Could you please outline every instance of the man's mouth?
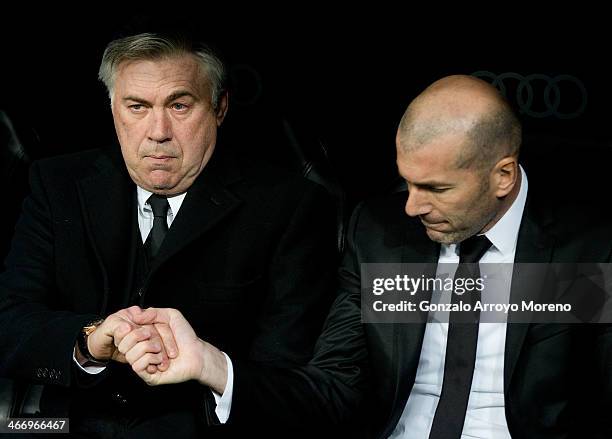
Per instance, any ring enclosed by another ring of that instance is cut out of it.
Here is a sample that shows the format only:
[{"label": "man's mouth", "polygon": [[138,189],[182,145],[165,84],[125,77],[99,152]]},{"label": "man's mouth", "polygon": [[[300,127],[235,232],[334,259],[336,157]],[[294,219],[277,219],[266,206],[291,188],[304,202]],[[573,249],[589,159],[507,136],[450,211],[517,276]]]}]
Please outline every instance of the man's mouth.
[{"label": "man's mouth", "polygon": [[426,228],[435,231],[443,231],[445,230],[448,223],[447,221],[431,222],[426,221],[422,219],[421,220],[421,221]]},{"label": "man's mouth", "polygon": [[151,155],[145,157],[157,160],[165,160],[174,158],[173,156],[165,155],[159,155],[157,156]]}]

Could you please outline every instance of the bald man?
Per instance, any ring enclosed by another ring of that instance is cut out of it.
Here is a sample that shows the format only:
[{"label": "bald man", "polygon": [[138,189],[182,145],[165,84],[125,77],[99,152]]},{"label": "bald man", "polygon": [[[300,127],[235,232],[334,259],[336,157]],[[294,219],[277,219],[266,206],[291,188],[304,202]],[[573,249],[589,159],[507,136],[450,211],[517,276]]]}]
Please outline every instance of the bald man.
[{"label": "bald man", "polygon": [[[612,438],[610,420],[612,391],[612,332],[609,325],[480,322],[478,314],[468,323],[456,321],[451,312],[445,321],[427,312],[419,323],[375,323],[362,304],[362,288],[368,289],[363,264],[411,264],[424,267],[424,274],[441,274],[442,267],[464,262],[495,264],[536,263],[610,262],[612,251],[612,229],[609,224],[598,224],[591,216],[581,224],[580,213],[561,209],[557,216],[529,186],[526,173],[518,162],[522,126],[497,90],[485,82],[469,76],[449,76],[432,84],[408,106],[397,132],[397,167],[410,190],[361,203],[353,213],[347,235],[347,248],[339,273],[339,290],[309,364],[297,370],[269,371],[244,384],[257,385],[255,392],[243,391],[239,398],[246,400],[250,394],[262,396],[266,404],[248,404],[250,413],[268,410],[267,420],[280,406],[308,423],[324,418],[338,424],[354,419],[328,437],[409,438],[419,439],[586,438]],[[507,287],[510,301],[516,302],[533,279],[517,269]]]},{"label": "bald man", "polygon": [[[479,313],[468,323],[457,322],[452,311],[444,322],[426,313],[421,323],[368,323],[366,309],[362,309],[363,263],[428,263],[439,276],[442,265],[469,262],[479,267],[484,263],[511,263],[516,270],[516,262],[609,262],[612,252],[612,231],[609,224],[598,224],[590,217],[580,224],[581,213],[563,209],[557,216],[529,186],[526,172],[518,163],[522,127],[506,102],[490,84],[469,76],[449,76],[432,84],[408,106],[397,132],[397,167],[409,190],[362,203],[355,209],[349,229],[347,249],[339,272],[340,288],[310,366],[320,375],[319,388],[324,387],[333,405],[360,398],[360,392],[338,397],[340,384],[360,389],[369,370],[371,392],[365,394],[362,419],[368,424],[366,437],[432,439],[570,438],[612,437],[609,424],[612,376],[612,335],[609,325],[481,322]],[[518,269],[507,286],[509,299],[515,301],[530,280]]]}]

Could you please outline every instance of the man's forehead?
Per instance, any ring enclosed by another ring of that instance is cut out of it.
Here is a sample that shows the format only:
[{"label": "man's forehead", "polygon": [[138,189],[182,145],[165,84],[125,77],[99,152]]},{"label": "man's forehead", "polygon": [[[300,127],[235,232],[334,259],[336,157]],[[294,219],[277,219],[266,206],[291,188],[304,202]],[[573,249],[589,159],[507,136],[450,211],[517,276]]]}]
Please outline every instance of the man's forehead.
[{"label": "man's forehead", "polygon": [[185,90],[195,95],[200,94],[207,89],[207,82],[196,60],[188,55],[179,57],[150,60],[136,60],[123,62],[118,67],[115,82],[115,89],[120,89],[125,92],[139,91],[143,92],[154,91],[158,92],[162,91],[168,94],[181,90]]},{"label": "man's forehead", "polygon": [[461,146],[456,143],[456,139],[447,139],[446,141],[440,142],[433,142],[416,147],[405,149],[398,145],[397,152],[397,163],[400,174],[409,181],[430,183],[446,181],[461,173],[462,169],[459,169],[457,165]]},{"label": "man's forehead", "polygon": [[464,134],[453,132],[436,135],[425,142],[415,141],[411,141],[411,139],[403,139],[397,142],[397,154],[398,160],[402,159],[403,161],[421,163],[428,165],[436,164],[441,165],[450,165],[454,164],[465,144],[466,138]]}]

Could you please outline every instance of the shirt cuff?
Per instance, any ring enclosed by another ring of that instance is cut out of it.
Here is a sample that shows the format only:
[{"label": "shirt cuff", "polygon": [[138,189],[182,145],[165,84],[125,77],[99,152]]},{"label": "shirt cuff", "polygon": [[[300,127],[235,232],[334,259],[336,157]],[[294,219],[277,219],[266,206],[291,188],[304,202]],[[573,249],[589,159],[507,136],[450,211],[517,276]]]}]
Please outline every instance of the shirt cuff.
[{"label": "shirt cuff", "polygon": [[224,352],[222,352],[226,358],[227,364],[227,382],[223,394],[221,395],[211,389],[213,395],[216,403],[215,413],[221,424],[225,424],[229,417],[231,409],[233,392],[233,382],[234,376],[232,363],[228,355]]},{"label": "shirt cuff", "polygon": [[81,365],[78,361],[76,357],[76,346],[73,351],[73,360],[80,369],[86,373],[94,375],[94,374],[98,374],[105,370],[107,366],[87,366]]}]

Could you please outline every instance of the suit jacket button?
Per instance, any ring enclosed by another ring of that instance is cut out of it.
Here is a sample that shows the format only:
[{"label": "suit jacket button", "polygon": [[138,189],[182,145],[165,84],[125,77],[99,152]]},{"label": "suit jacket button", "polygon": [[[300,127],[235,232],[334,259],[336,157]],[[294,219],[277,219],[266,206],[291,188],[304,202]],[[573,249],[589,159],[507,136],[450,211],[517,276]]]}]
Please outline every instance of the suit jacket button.
[{"label": "suit jacket button", "polygon": [[113,402],[114,401],[118,406],[122,407],[126,407],[128,403],[127,399],[122,393],[118,392],[114,392],[112,395]]}]

